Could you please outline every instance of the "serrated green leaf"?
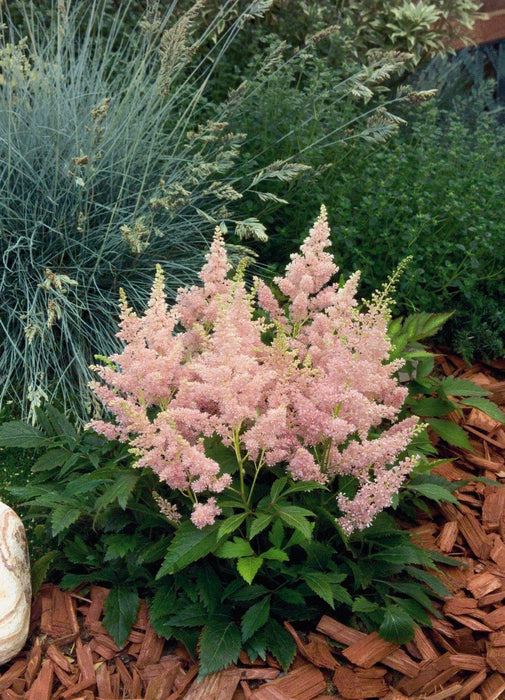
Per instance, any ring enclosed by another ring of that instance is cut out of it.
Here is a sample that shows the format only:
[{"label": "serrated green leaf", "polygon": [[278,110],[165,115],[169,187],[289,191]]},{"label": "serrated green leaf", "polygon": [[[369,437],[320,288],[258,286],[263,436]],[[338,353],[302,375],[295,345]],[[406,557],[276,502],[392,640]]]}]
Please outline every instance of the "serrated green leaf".
[{"label": "serrated green leaf", "polygon": [[472,397],[470,398],[466,398],[460,402],[465,405],[476,408],[480,410],[493,419],[504,424],[505,420],[505,414],[494,402],[482,397]]},{"label": "serrated green leaf", "polygon": [[139,539],[138,535],[128,535],[120,533],[122,534],[118,534],[108,535],[102,538],[106,547],[106,551],[104,557],[104,561],[108,561],[122,557],[138,548],[139,544]]},{"label": "serrated green leaf", "polygon": [[300,575],[302,579],[312,591],[330,605],[333,610],[334,608],[334,598],[331,581],[329,579],[328,575],[322,572],[305,572]]},{"label": "serrated green leaf", "polygon": [[52,536],[55,537],[68,528],[77,521],[81,514],[81,508],[72,507],[67,504],[59,504],[53,507],[50,518],[51,522],[51,528]]},{"label": "serrated green leaf", "polygon": [[403,565],[407,564],[430,565],[432,564],[429,554],[425,551],[413,544],[409,545],[405,544],[387,548],[383,551],[371,555],[370,558],[382,562],[390,562],[397,565],[399,563]]},{"label": "serrated green leaf", "polygon": [[249,584],[251,584],[259,570],[264,560],[260,557],[245,557],[237,560],[237,569],[239,573],[245,581]]},{"label": "serrated green leaf", "polygon": [[225,541],[219,548],[215,550],[214,555],[220,558],[232,558],[249,557],[254,555],[254,552],[251,546],[247,540],[235,537],[233,541]]},{"label": "serrated green leaf", "polygon": [[357,612],[368,613],[376,611],[380,606],[376,603],[369,600],[362,596],[358,596],[352,603],[352,611]]},{"label": "serrated green leaf", "polygon": [[268,536],[269,541],[277,548],[282,548],[282,543],[284,539],[285,531],[282,523],[280,519],[276,519],[273,524]]},{"label": "serrated green leaf", "polygon": [[418,341],[434,335],[446,322],[453,314],[453,312],[443,313],[436,313],[420,312],[407,317],[403,323],[403,333],[407,335],[408,342]]},{"label": "serrated green leaf", "polygon": [[422,582],[438,596],[443,597],[450,595],[450,592],[438,577],[431,573],[413,566],[406,566],[405,571],[412,577]]},{"label": "serrated green leaf", "polygon": [[276,479],[272,485],[270,491],[270,498],[271,502],[275,502],[280,496],[287,485],[288,481],[287,477],[281,477],[283,478]]},{"label": "serrated green leaf", "polygon": [[47,552],[35,561],[31,566],[31,573],[32,595],[36,595],[40,587],[45,580],[48,572],[52,563],[59,553],[57,550],[52,550]]},{"label": "serrated green leaf", "polygon": [[466,432],[458,425],[448,420],[429,418],[427,422],[433,430],[438,435],[449,444],[467,449],[472,451]]},{"label": "serrated green leaf", "polygon": [[227,598],[234,601],[243,602],[249,602],[263,596],[269,592],[263,585],[255,584],[244,586],[242,579],[237,579],[236,583],[239,588],[228,593],[229,585],[227,588],[222,598],[223,601]]},{"label": "serrated green leaf", "polygon": [[305,539],[310,540],[312,536],[312,527],[306,516],[313,516],[314,514],[306,509],[296,506],[283,505],[276,511],[280,517],[287,525],[300,532]]},{"label": "serrated green leaf", "polygon": [[350,607],[352,606],[353,600],[350,594],[345,587],[337,584],[332,584],[332,590],[333,596],[335,600],[346,605]]},{"label": "serrated green leaf", "polygon": [[268,620],[270,612],[270,596],[266,596],[261,600],[250,608],[244,615],[242,619],[241,626],[242,642],[244,642],[251,638]]},{"label": "serrated green leaf", "polygon": [[267,650],[271,652],[272,654],[282,666],[283,670],[287,671],[293,660],[296,652],[296,646],[292,637],[276,620],[270,619],[266,624],[264,630]]},{"label": "serrated green leaf", "polygon": [[52,405],[48,404],[45,408],[46,415],[53,426],[54,434],[60,437],[66,438],[68,444],[74,445],[78,438],[78,434],[74,427],[66,417],[64,414],[59,411]]},{"label": "serrated green leaf", "polygon": [[233,515],[229,517],[220,523],[218,534],[218,539],[222,538],[236,530],[243,523],[247,516],[247,513],[238,513],[240,514]]},{"label": "serrated green leaf", "polygon": [[22,421],[9,421],[0,424],[0,447],[11,448],[37,448],[50,445],[52,440],[47,438],[39,429]]},{"label": "serrated green leaf", "polygon": [[405,612],[411,617],[414,622],[420,625],[431,627],[431,622],[430,617],[426,609],[414,600],[410,599],[403,599],[392,595],[392,600]]},{"label": "serrated green leaf", "polygon": [[219,523],[215,523],[199,530],[192,522],[186,520],[178,529],[168,549],[164,560],[156,577],[158,579],[167,574],[173,574],[183,569],[190,564],[204,557],[214,550],[216,546]]},{"label": "serrated green leaf", "polygon": [[46,452],[40,456],[32,466],[32,471],[35,473],[50,470],[61,466],[69,456],[68,451],[62,448],[56,448]]},{"label": "serrated green leaf", "polygon": [[106,506],[116,501],[123,510],[126,509],[127,502],[133,491],[139,479],[139,473],[133,471],[119,471],[115,477],[113,484],[107,487],[105,493],[96,500],[96,507],[99,511]]},{"label": "serrated green leaf", "polygon": [[394,605],[386,608],[384,618],[378,630],[381,637],[386,640],[398,644],[404,644],[412,639],[414,632],[415,623],[409,614],[398,605]]},{"label": "serrated green leaf", "polygon": [[272,515],[264,513],[260,513],[251,523],[249,529],[248,535],[249,539],[252,539],[264,530],[270,523],[273,517]]},{"label": "serrated green leaf", "polygon": [[211,618],[203,629],[200,639],[200,662],[201,666],[200,670],[199,679],[209,674],[222,670],[238,660],[238,657],[241,650],[241,634],[236,624],[231,620],[224,616]]},{"label": "serrated green leaf", "polygon": [[208,622],[209,614],[207,610],[206,611],[201,603],[193,603],[195,604],[186,605],[168,617],[167,624],[170,627],[198,627],[200,628]]},{"label": "serrated green leaf", "polygon": [[271,548],[265,552],[260,553],[263,559],[280,561],[284,562],[289,560],[289,557],[286,552],[276,548]]},{"label": "serrated green leaf", "polygon": [[170,617],[179,607],[179,603],[173,582],[170,583],[159,586],[149,605],[149,616],[150,622],[155,632],[160,636],[168,639],[172,636],[173,630],[167,622]]},{"label": "serrated green leaf", "polygon": [[451,401],[434,398],[421,398],[410,403],[411,412],[418,416],[423,417],[434,416],[434,417],[446,415],[456,408],[458,405]]},{"label": "serrated green leaf", "polygon": [[476,396],[486,396],[491,393],[469,380],[454,378],[452,375],[443,379],[441,384],[441,388],[446,395],[457,397],[461,396],[465,397]]},{"label": "serrated green leaf", "polygon": [[196,572],[196,579],[199,597],[209,613],[213,613],[220,604],[223,594],[223,590],[220,578],[212,566],[204,561],[198,568]]},{"label": "serrated green leaf", "polygon": [[140,601],[136,588],[121,586],[112,588],[104,603],[105,613],[103,620],[104,625],[113,638],[117,645],[122,649],[125,644],[128,636],[137,617]]},{"label": "serrated green leaf", "polygon": [[436,484],[425,483],[427,484],[408,484],[408,490],[418,493],[425,497],[435,501],[438,503],[443,502],[450,502],[455,504],[459,504],[457,499],[446,487]]}]

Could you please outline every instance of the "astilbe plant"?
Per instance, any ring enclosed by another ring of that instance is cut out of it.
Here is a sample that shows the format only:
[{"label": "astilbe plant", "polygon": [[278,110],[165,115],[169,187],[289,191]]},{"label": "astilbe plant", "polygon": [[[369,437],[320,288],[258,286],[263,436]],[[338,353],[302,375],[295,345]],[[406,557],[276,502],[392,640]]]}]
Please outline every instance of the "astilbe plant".
[{"label": "astilbe plant", "polygon": [[[404,455],[416,429],[416,417],[396,421],[407,393],[394,376],[403,361],[387,361],[391,346],[387,334],[389,308],[386,296],[378,294],[361,310],[356,299],[359,272],[342,285],[331,281],[338,269],[327,249],[330,233],[324,208],[297,255],[293,255],[284,276],[276,279],[277,295],[259,279],[250,291],[245,284],[243,263],[232,279],[221,232],[217,231],[206,263],[200,274],[202,285],[180,290],[172,308],[166,304],[162,269],[158,268],[148,308],[142,317],[134,313],[122,296],[119,338],[124,342],[123,352],[111,355],[105,365],[94,368],[104,382],[94,382],[93,389],[115,420],[95,420],[90,425],[98,432],[131,445],[139,467],[151,467],[173,492],[172,503],[164,502],[165,512],[176,522],[186,513],[184,498],[192,502],[191,519],[198,529],[213,524],[233,496],[237,512],[250,513],[256,501],[253,491],[270,474],[322,485],[335,492],[340,512],[338,521],[345,534],[367,527],[390,502],[416,461]],[[234,454],[237,472],[226,470],[206,447],[217,440]],[[345,476],[354,479],[354,494],[337,492],[337,479]]]}]

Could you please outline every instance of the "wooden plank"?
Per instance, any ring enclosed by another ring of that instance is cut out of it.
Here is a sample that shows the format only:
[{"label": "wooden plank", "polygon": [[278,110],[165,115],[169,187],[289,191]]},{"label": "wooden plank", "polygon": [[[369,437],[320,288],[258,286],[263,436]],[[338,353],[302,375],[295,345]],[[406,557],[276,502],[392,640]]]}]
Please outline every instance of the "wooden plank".
[{"label": "wooden plank", "polygon": [[346,648],[342,653],[351,663],[364,668],[370,668],[392,653],[400,647],[396,644],[385,640],[380,637],[377,632],[373,632]]}]

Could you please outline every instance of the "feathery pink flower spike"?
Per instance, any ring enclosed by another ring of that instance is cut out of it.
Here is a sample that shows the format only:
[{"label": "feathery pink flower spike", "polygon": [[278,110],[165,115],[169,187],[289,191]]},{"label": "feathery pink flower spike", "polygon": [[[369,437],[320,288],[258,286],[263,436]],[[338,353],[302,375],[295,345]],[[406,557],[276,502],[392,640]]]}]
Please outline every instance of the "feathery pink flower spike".
[{"label": "feathery pink flower spike", "polygon": [[[284,305],[263,281],[255,281],[256,302],[246,286],[241,270],[232,278],[221,231],[217,230],[200,277],[201,285],[182,290],[169,310],[163,291],[163,272],[158,268],[148,309],[139,317],[122,298],[119,336],[125,345],[122,352],[110,357],[110,364],[94,368],[103,383],[95,382],[93,388],[115,421],[94,421],[90,424],[97,432],[130,444],[140,467],[149,467],[174,491],[179,491],[193,503],[191,519],[198,529],[212,524],[221,513],[218,495],[230,488],[239,489],[246,506],[251,500],[251,490],[262,471],[281,466],[293,480],[322,483],[331,489],[338,475],[353,475],[358,487],[353,499],[335,493],[342,516],[339,521],[346,534],[367,527],[379,511],[388,506],[416,461],[404,455],[417,427],[415,418],[395,422],[407,394],[394,377],[400,364],[388,361],[391,345],[387,335],[388,307],[372,303],[362,311],[355,298],[360,274],[356,273],[342,286],[332,281],[338,270],[329,251],[330,232],[324,207],[300,250],[291,259],[284,276],[275,279]],[[206,439],[217,438],[235,453],[240,481],[236,483],[206,451]]]}]

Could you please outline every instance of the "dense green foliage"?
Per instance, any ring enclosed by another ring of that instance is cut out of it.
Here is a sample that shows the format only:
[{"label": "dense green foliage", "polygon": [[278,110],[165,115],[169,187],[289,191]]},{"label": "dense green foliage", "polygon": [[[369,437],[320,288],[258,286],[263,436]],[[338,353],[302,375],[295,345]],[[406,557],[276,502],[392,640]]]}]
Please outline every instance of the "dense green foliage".
[{"label": "dense green foliage", "polygon": [[440,339],[466,358],[504,356],[505,318],[502,298],[505,267],[504,234],[501,214],[505,156],[505,142],[502,130],[493,117],[463,101],[456,110],[447,111],[430,102],[409,116],[410,122],[384,147],[373,148],[358,141],[346,151],[339,145],[332,150],[334,165],[325,168],[323,159],[330,156],[327,149],[324,154],[308,155],[308,161],[323,171],[314,181],[305,176],[295,196],[287,197],[297,202],[263,217],[274,233],[263,252],[264,262],[283,265],[294,243],[292,231],[302,230],[317,209],[319,201],[331,203],[333,212],[333,238],[337,261],[344,273],[360,268],[365,289],[370,292],[406,255],[412,255],[413,261],[398,286],[396,311],[401,314],[423,311],[455,311]]}]

